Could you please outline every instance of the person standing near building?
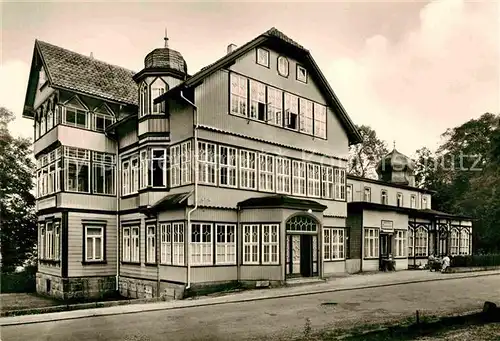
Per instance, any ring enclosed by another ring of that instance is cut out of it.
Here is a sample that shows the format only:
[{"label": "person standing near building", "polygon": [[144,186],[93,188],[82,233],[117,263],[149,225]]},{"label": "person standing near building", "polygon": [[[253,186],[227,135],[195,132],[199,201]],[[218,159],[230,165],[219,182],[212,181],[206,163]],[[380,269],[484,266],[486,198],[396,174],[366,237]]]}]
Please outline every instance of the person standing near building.
[{"label": "person standing near building", "polygon": [[442,260],[442,267],[441,272],[445,272],[446,270],[450,265],[450,259],[449,255],[446,255]]}]

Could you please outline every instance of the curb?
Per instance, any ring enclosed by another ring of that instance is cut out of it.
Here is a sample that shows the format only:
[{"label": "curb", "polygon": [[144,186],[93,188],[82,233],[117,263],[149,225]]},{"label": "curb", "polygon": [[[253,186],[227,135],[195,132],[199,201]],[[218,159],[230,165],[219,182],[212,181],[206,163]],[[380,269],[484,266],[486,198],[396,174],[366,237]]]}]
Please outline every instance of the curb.
[{"label": "curb", "polygon": [[[447,277],[430,279],[414,280],[370,285],[366,285],[344,288],[322,289],[313,291],[296,293],[289,293],[248,298],[244,298],[212,302],[203,302],[203,300],[195,301],[174,301],[172,302],[187,303],[179,306],[170,306],[154,307],[154,305],[150,305],[130,311],[110,312],[95,309],[77,310],[36,315],[25,315],[0,318],[0,327],[60,321],[77,319],[81,318],[120,315],[169,310],[173,310],[229,304],[259,301],[292,297],[323,294],[323,293],[340,292],[386,287],[429,282],[446,281],[460,279],[493,276],[498,276],[500,273],[481,274],[475,274],[467,276]],[[64,316],[71,312],[77,313],[78,316]],[[15,319],[16,317],[19,321],[1,321],[7,319]],[[35,320],[29,321],[21,321],[24,319],[29,319],[31,316]],[[123,305],[124,308],[137,306],[136,305]],[[50,314],[56,316],[46,316]],[[114,307],[102,308],[105,309]]]}]

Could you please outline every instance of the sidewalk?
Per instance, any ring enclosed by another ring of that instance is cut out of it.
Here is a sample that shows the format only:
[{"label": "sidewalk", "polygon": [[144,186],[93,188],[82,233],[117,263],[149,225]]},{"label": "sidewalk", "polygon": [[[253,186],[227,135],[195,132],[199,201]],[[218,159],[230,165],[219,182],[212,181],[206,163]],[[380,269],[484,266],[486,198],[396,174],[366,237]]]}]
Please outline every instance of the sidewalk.
[{"label": "sidewalk", "polygon": [[316,294],[322,293],[369,288],[425,282],[475,277],[500,275],[500,270],[469,273],[443,274],[438,272],[409,270],[395,272],[352,275],[340,278],[334,278],[322,283],[290,287],[271,289],[252,290],[216,297],[201,297],[196,299],[133,305],[118,306],[53,313],[7,317],[0,318],[0,326],[16,325],[82,318],[85,317],[127,314],[150,311],[166,310],[243,302]]}]

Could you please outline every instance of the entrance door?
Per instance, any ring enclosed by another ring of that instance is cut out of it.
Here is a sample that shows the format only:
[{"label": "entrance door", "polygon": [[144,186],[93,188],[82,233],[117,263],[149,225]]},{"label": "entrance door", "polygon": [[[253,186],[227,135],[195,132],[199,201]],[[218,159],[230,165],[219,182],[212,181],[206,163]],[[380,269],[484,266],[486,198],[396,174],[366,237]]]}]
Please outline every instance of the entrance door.
[{"label": "entrance door", "polygon": [[318,249],[312,244],[317,241],[316,236],[310,235],[288,234],[286,244],[286,273],[287,277],[311,277],[317,275],[317,257],[314,253]]},{"label": "entrance door", "polygon": [[392,234],[382,233],[380,233],[380,249],[379,247],[380,253],[380,269],[384,268],[383,267],[383,260],[388,260],[390,255],[392,252]]},{"label": "entrance door", "polygon": [[300,272],[303,277],[312,277],[313,273],[313,253],[312,240],[313,240],[311,235],[301,235],[300,250]]}]

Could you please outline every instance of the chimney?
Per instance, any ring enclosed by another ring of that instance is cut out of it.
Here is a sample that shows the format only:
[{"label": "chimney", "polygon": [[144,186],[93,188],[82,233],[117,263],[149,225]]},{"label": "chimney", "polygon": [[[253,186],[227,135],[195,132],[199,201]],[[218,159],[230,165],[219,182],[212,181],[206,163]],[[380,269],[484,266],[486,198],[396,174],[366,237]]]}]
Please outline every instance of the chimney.
[{"label": "chimney", "polygon": [[232,43],[228,45],[227,48],[227,54],[232,53],[237,47],[238,46]]},{"label": "chimney", "polygon": [[93,59],[94,59],[93,52],[90,52],[90,58]]}]

